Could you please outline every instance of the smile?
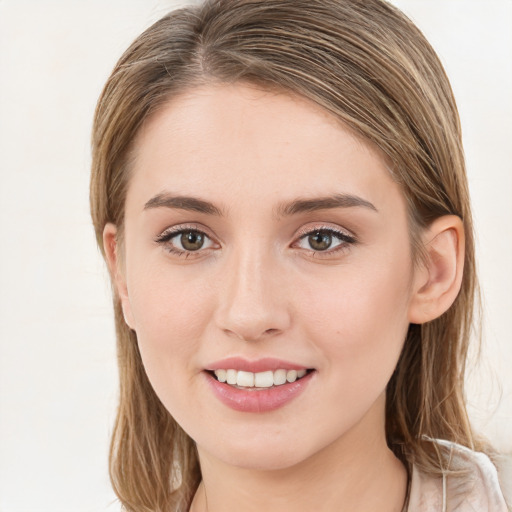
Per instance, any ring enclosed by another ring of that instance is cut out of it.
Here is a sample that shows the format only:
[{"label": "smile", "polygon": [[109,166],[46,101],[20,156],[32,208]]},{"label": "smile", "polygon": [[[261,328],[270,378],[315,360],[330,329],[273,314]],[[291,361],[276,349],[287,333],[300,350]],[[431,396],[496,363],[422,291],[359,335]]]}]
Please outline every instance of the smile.
[{"label": "smile", "polygon": [[270,370],[254,373],[249,371],[245,371],[232,369],[216,369],[213,373],[219,382],[228,384],[237,388],[245,389],[248,388],[270,388],[276,386],[281,386],[287,383],[292,383],[302,378],[307,374],[308,370],[304,369],[297,370],[293,369],[288,370],[284,369],[278,369],[274,371]]},{"label": "smile", "polygon": [[311,386],[311,382],[316,380],[317,369],[307,367],[304,363],[289,361],[272,357],[266,357],[255,360],[249,360],[243,357],[233,356],[207,364],[202,374],[205,378],[205,382],[216,397],[226,406],[236,411],[251,413],[262,413],[269,412],[284,406],[290,402],[296,400],[305,390]]},{"label": "smile", "polygon": [[[213,393],[223,404],[236,411],[248,413],[262,413],[269,412],[284,406],[298,397],[309,387],[317,374],[317,370],[297,369],[281,369],[253,372],[242,370],[216,368],[218,369],[202,372],[206,378],[206,382]],[[230,381],[234,384],[228,383],[228,376]],[[220,379],[226,379],[223,383]]]}]

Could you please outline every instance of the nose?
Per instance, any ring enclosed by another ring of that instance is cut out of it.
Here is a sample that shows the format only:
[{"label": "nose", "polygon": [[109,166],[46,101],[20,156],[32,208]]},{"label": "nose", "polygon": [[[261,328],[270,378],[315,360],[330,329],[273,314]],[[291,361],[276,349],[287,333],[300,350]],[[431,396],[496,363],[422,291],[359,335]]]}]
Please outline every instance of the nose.
[{"label": "nose", "polygon": [[222,281],[219,287],[219,300],[216,315],[216,322],[218,326],[224,333],[245,341],[256,341],[281,334],[289,327],[291,320],[290,311],[283,272],[275,258],[260,251],[247,250],[240,254],[235,254],[227,261],[223,272]]}]

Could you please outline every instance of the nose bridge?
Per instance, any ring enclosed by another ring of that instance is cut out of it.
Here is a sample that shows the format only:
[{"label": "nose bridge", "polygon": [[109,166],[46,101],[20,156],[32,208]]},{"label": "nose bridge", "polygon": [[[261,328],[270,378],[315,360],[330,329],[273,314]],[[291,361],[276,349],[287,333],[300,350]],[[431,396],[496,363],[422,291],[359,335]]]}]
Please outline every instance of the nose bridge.
[{"label": "nose bridge", "polygon": [[222,330],[241,339],[250,341],[281,332],[289,325],[289,313],[278,258],[264,242],[253,240],[250,244],[232,251],[231,256],[227,258],[223,281],[219,295],[218,324]]}]

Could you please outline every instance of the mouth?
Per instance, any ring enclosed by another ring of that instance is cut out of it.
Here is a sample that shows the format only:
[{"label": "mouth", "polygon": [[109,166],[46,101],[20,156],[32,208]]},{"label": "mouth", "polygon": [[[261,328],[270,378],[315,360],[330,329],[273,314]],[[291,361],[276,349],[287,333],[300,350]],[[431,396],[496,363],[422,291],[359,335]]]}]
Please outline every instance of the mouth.
[{"label": "mouth", "polygon": [[313,369],[286,369],[268,370],[255,373],[248,371],[226,368],[206,371],[216,380],[237,389],[250,390],[254,391],[275,388],[298,381],[314,371]]},{"label": "mouth", "polygon": [[273,357],[265,357],[254,360],[250,360],[244,357],[232,356],[211,363],[203,369],[203,374],[206,378],[206,382],[213,393],[223,404],[236,411],[247,413],[266,413],[282,407],[295,400],[306,390],[311,387],[317,373],[316,369],[307,367],[300,363]]}]

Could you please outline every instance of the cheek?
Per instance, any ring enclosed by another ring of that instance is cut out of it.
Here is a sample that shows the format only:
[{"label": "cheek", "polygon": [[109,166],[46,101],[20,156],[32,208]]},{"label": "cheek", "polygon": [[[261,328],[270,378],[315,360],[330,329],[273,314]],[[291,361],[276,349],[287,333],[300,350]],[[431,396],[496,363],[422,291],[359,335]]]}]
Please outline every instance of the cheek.
[{"label": "cheek", "polygon": [[316,403],[312,406],[313,417],[322,418],[324,437],[332,437],[349,430],[360,421],[383,395],[397,363],[408,328],[407,311],[407,278],[394,276],[375,268],[359,273],[352,267],[349,274],[340,273],[337,279],[331,282],[330,290],[311,280],[304,284],[301,316],[306,337],[316,352],[324,389],[324,404]]},{"label": "cheek", "polygon": [[171,391],[183,381],[183,377],[193,375],[197,370],[196,356],[199,352],[200,344],[207,320],[212,315],[211,308],[210,291],[199,279],[187,279],[187,272],[173,271],[160,263],[153,265],[149,262],[139,267],[129,283],[129,297],[143,363],[149,378],[156,392],[164,402]]},{"label": "cheek", "polygon": [[169,341],[173,339],[180,340],[184,335],[183,345],[187,346],[187,339],[191,333],[201,328],[203,318],[208,311],[207,304],[210,291],[203,280],[189,268],[182,269],[171,264],[159,255],[154,257],[134,259],[128,271],[128,290],[131,307],[135,322],[136,332],[151,334],[151,338],[155,343]]},{"label": "cheek", "polygon": [[363,375],[365,379],[372,375],[388,375],[395,368],[408,328],[408,309],[410,281],[410,265],[408,261],[396,261],[391,265],[385,263],[342,269],[328,282],[309,280],[303,283],[301,294],[301,312],[300,317],[304,320],[309,339],[316,340],[318,347],[325,354],[327,366],[344,366],[344,374],[354,380]]}]

